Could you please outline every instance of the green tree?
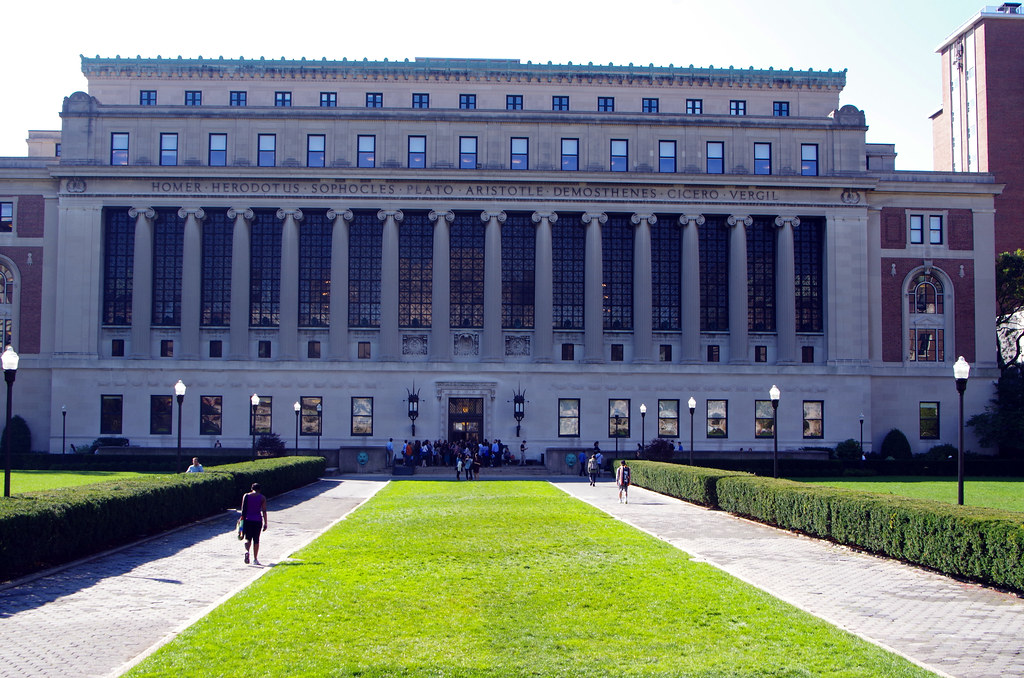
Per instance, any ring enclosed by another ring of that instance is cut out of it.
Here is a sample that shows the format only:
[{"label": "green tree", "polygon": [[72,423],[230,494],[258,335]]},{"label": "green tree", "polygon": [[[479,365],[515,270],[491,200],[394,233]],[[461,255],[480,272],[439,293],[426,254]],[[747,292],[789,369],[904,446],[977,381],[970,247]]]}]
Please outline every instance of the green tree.
[{"label": "green tree", "polygon": [[966,423],[973,428],[980,444],[985,447],[996,447],[1001,456],[1017,458],[1024,456],[1024,375],[1019,364],[1005,366],[996,385],[995,394],[985,412],[971,416]]},{"label": "green tree", "polygon": [[[31,452],[31,432],[25,420],[19,415],[12,416],[10,427],[11,452],[14,454],[25,454]],[[3,434],[2,442],[0,442],[0,452],[6,453],[7,447],[7,429],[5,426]]]},{"label": "green tree", "polygon": [[996,288],[997,315],[996,320],[999,364],[1001,371],[1017,363],[1024,352],[1024,250],[1020,249],[1013,252],[1005,252],[999,255],[996,264]]},{"label": "green tree", "polygon": [[882,442],[881,449],[881,454],[884,460],[890,458],[898,460],[912,458],[912,450],[909,441],[903,432],[894,428],[887,433]]}]

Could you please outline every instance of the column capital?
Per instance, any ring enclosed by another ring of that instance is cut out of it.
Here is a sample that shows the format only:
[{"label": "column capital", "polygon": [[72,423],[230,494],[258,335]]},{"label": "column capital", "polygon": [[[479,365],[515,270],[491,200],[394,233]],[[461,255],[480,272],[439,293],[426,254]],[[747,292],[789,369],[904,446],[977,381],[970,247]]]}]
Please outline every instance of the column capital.
[{"label": "column capital", "polygon": [[201,222],[205,219],[205,212],[203,208],[187,208],[183,207],[178,210],[178,217],[184,219],[188,218],[190,216],[194,217]]},{"label": "column capital", "polygon": [[385,221],[389,218],[393,218],[397,222],[402,222],[404,219],[404,213],[400,210],[379,210],[376,217],[381,221]]},{"label": "column capital", "polygon": [[428,217],[429,221],[434,222],[438,222],[441,220],[450,223],[454,222],[455,215],[452,210],[430,210]]},{"label": "column capital", "polygon": [[653,225],[657,223],[657,216],[653,214],[648,214],[634,213],[631,217],[631,223],[634,225],[639,225],[643,222],[645,222],[649,225]]},{"label": "column capital", "polygon": [[497,219],[498,223],[505,223],[507,216],[504,211],[493,212],[483,211],[480,216],[482,222],[486,223],[493,219]]},{"label": "column capital", "polygon": [[784,228],[788,223],[793,228],[799,226],[800,222],[799,217],[793,216],[777,216],[774,222],[777,228]]},{"label": "column capital", "polygon": [[752,217],[748,215],[730,215],[727,219],[727,224],[731,227],[735,227],[741,224],[746,227],[752,226],[753,221]]},{"label": "column capital", "polygon": [[340,209],[330,208],[326,213],[326,218],[331,221],[334,221],[339,218],[347,222],[351,222],[354,218],[354,215],[352,211],[348,209]]},{"label": "column capital", "polygon": [[605,224],[608,220],[607,214],[603,213],[588,213],[590,212],[582,214],[581,219],[582,223],[586,224],[590,224],[592,220],[596,220],[598,224]]},{"label": "column capital", "polygon": [[534,212],[531,217],[533,223],[539,223],[541,220],[546,219],[551,223],[557,222],[558,218],[558,214],[555,212],[546,213],[538,212]]},{"label": "column capital", "polygon": [[247,221],[252,221],[254,217],[254,211],[250,208],[229,208],[227,211],[227,217],[233,220],[240,217]]},{"label": "column capital", "polygon": [[685,227],[691,225],[698,227],[703,226],[705,222],[705,218],[703,214],[689,215],[683,214],[678,217],[678,222],[680,226]]},{"label": "column capital", "polygon": [[128,212],[130,218],[136,219],[142,217],[151,220],[155,218],[155,210],[150,207],[131,207]]},{"label": "column capital", "polygon": [[286,209],[282,208],[277,210],[276,215],[277,219],[283,220],[289,217],[293,218],[297,221],[300,221],[304,218],[301,209]]}]

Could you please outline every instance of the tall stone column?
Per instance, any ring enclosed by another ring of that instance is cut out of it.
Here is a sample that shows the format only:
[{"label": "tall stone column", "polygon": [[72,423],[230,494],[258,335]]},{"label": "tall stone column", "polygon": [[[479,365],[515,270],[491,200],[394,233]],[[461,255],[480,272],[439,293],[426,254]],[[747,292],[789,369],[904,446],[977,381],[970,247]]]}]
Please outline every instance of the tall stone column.
[{"label": "tall stone column", "polygon": [[450,225],[455,219],[454,211],[449,210],[431,210],[427,217],[434,223],[433,236],[431,335],[429,350],[431,360],[438,362],[447,362],[451,360],[452,352],[452,341],[450,325],[451,286],[450,259]]},{"label": "tall stone column", "polygon": [[183,245],[183,255],[181,297],[180,350],[176,354],[185,359],[198,359],[200,355],[200,339],[202,260],[202,221],[206,218],[203,208],[180,208],[178,214],[179,218],[185,218]]},{"label": "tall stone column", "polygon": [[283,221],[281,260],[281,275],[279,305],[279,324],[278,345],[280,358],[284,360],[294,360],[299,357],[298,348],[299,258],[299,222],[304,218],[300,209],[279,209],[276,214],[277,218]]},{"label": "tall stone column", "polygon": [[548,213],[534,212],[531,218],[537,226],[535,232],[535,281],[534,304],[534,338],[532,351],[535,362],[546,363],[553,362],[553,265],[551,225],[557,222],[558,216],[555,212]]},{"label": "tall stone column", "polygon": [[634,213],[631,218],[631,223],[637,226],[634,238],[633,267],[633,363],[653,363],[653,291],[651,253],[651,234],[650,227],[657,223],[656,215]]},{"label": "tall stone column", "polygon": [[132,341],[131,356],[135,358],[151,358],[152,292],[154,235],[153,226],[156,211],[152,208],[136,207],[129,210],[129,217],[136,219],[133,261],[132,315],[131,336]]},{"label": "tall stone column", "polygon": [[383,222],[380,306],[380,324],[379,337],[380,359],[384,361],[399,361],[401,348],[398,324],[399,292],[398,280],[399,268],[399,224],[404,218],[404,214],[399,210],[380,210],[376,216]]},{"label": "tall stone column", "polygon": [[329,327],[327,357],[331,360],[349,360],[348,322],[349,234],[349,224],[354,218],[352,211],[344,209],[329,209],[325,215],[332,223],[332,246]]},{"label": "tall stone column", "polygon": [[777,341],[777,364],[793,364],[797,362],[796,348],[795,269],[794,238],[793,229],[799,225],[799,218],[794,216],[777,216],[774,222],[778,229],[776,268],[776,319]]},{"label": "tall stone column", "polygon": [[249,344],[250,310],[251,224],[255,213],[249,208],[230,208],[227,212],[228,218],[234,221],[232,239],[231,295],[230,300],[229,358],[233,360],[247,360],[250,356]]},{"label": "tall stone column", "polygon": [[681,327],[682,331],[681,342],[681,362],[689,364],[701,363],[700,349],[701,345],[699,229],[705,222],[705,217],[700,214],[679,216],[679,223],[683,230],[681,241]]},{"label": "tall stone column", "polygon": [[730,336],[730,363],[749,363],[748,350],[748,280],[746,234],[746,227],[752,225],[753,219],[749,216],[730,215],[727,222],[731,229],[729,256],[729,314]]},{"label": "tall stone column", "polygon": [[585,240],[584,310],[584,355],[583,362],[594,363],[602,362],[604,358],[603,349],[603,258],[601,225],[607,222],[608,216],[603,213],[594,214],[584,213],[581,221],[587,225]]},{"label": "tall stone column", "polygon": [[501,242],[501,226],[506,220],[506,212],[485,212],[481,212],[481,219],[485,224],[484,291],[484,326],[481,356],[483,362],[501,362],[504,357],[502,322],[502,265]]}]

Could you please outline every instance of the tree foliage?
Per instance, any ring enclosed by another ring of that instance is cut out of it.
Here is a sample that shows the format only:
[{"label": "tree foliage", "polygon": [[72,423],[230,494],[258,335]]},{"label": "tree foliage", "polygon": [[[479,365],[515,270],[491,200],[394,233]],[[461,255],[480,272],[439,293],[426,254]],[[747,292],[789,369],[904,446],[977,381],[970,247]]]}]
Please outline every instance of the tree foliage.
[{"label": "tree foliage", "polygon": [[998,357],[1002,371],[1018,362],[1024,352],[1024,250],[1019,249],[1013,252],[1004,252],[997,257],[996,267],[997,337],[999,345]]},{"label": "tree foliage", "polygon": [[[26,454],[31,452],[31,432],[25,420],[20,415],[16,415],[11,418],[10,435],[11,452],[15,454]],[[7,449],[7,430],[4,426],[3,436],[0,440],[0,452],[6,453]]]},{"label": "tree foliage", "polygon": [[891,458],[897,460],[912,459],[912,450],[909,442],[905,434],[898,429],[894,428],[887,433],[883,440],[881,447],[881,454],[884,459]]},{"label": "tree foliage", "polygon": [[1020,364],[1011,364],[1004,368],[1000,377],[996,383],[995,394],[985,412],[970,417],[966,424],[973,428],[980,444],[984,447],[996,447],[1001,456],[1020,458],[1024,455],[1024,377]]}]

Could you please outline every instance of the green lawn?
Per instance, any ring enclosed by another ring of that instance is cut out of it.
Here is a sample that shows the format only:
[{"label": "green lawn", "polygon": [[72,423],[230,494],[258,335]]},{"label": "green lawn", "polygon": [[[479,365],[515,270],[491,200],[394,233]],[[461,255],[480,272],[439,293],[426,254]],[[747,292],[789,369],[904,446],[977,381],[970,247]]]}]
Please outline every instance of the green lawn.
[{"label": "green lawn", "polygon": [[46,490],[91,484],[110,480],[134,478],[153,474],[130,472],[87,471],[21,470],[11,471],[11,493],[15,494],[40,490]]},{"label": "green lawn", "polygon": [[928,672],[743,583],[549,486],[538,482],[464,483],[394,482],[348,518],[176,638],[130,672],[128,676],[706,676],[926,676]]},{"label": "green lawn", "polygon": [[[955,477],[948,478],[887,476],[883,477],[849,478],[792,478],[800,482],[825,485],[886,494],[951,503],[957,503],[957,482]],[[1024,478],[973,478],[967,477],[964,486],[964,503],[968,506],[984,507],[1024,512]]]}]

